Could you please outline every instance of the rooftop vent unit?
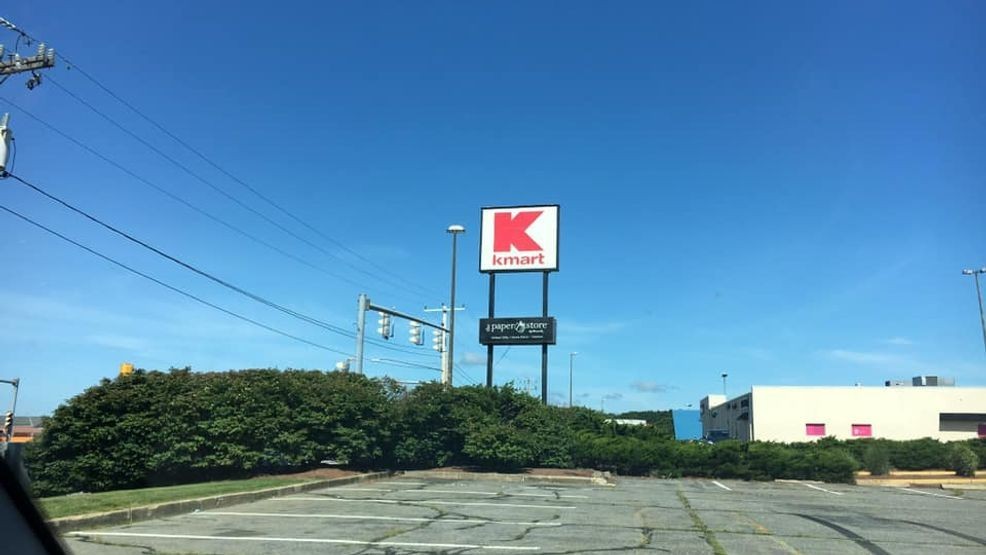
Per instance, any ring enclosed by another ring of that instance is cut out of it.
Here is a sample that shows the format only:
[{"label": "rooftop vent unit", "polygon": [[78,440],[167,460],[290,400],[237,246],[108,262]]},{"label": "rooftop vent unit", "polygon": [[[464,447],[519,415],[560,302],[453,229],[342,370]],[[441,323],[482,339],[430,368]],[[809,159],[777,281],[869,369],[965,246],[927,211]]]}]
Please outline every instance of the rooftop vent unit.
[{"label": "rooftop vent unit", "polygon": [[912,385],[916,387],[955,387],[955,382],[954,378],[950,378],[926,375],[924,376],[917,376],[912,379]]}]

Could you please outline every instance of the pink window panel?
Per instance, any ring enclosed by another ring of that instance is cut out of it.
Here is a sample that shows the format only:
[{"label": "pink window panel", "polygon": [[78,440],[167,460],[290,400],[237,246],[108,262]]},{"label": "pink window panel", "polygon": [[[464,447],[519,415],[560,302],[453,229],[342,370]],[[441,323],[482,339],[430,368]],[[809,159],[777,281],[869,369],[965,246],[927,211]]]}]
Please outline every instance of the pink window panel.
[{"label": "pink window panel", "polygon": [[981,438],[986,438],[986,423],[982,423],[978,424],[978,437]]},{"label": "pink window panel", "polygon": [[872,437],[872,426],[869,424],[852,424],[852,437]]},{"label": "pink window panel", "polygon": [[806,435],[811,436],[825,436],[825,424],[814,423],[806,424]]}]

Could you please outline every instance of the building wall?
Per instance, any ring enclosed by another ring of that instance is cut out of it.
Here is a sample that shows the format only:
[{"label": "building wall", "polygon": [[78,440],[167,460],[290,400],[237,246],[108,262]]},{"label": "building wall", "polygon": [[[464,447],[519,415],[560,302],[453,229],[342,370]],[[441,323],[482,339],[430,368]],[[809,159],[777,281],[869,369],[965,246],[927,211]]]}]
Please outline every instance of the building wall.
[{"label": "building wall", "polygon": [[702,425],[702,435],[706,438],[710,437],[711,432],[719,430],[726,430],[725,421],[725,416],[713,409],[727,401],[725,395],[709,395],[700,400],[700,418]]},{"label": "building wall", "polygon": [[[936,387],[780,387],[754,386],[751,393],[753,439],[764,441],[794,442],[815,440],[822,436],[809,436],[806,431],[807,424],[824,424],[824,436],[833,436],[840,439],[853,439],[853,425],[869,425],[873,437],[901,440],[929,437],[945,441],[975,438],[980,428],[979,424],[986,424],[986,388]],[[940,413],[960,414],[964,420],[940,422]]]}]

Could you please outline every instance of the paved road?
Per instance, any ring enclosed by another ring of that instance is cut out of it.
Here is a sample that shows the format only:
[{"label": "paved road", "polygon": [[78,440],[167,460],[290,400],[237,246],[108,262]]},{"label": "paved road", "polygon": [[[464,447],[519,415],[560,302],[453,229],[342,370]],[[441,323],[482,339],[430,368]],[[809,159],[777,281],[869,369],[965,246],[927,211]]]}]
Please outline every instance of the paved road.
[{"label": "paved road", "polygon": [[318,491],[113,528],[73,533],[65,540],[78,555],[103,554],[117,555],[176,553],[207,553],[211,554],[324,553],[358,555],[417,553],[565,554],[629,552],[713,553],[952,554],[986,554],[986,492],[911,490],[793,482],[767,483],[699,480],[620,479],[615,487],[538,484],[484,480],[444,480],[400,478]]}]

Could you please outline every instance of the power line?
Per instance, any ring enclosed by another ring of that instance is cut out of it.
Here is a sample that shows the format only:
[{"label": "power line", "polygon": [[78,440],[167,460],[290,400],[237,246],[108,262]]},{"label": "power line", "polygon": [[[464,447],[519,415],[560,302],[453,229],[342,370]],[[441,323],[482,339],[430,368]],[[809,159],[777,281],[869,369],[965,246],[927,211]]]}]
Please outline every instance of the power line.
[{"label": "power line", "polygon": [[[231,290],[276,310],[350,339],[355,339],[355,334],[341,327],[296,311],[244,289],[165,252],[77,207],[16,175],[8,173],[6,175],[53,201],[122,237],[176,264]],[[380,348],[401,352],[408,352],[400,347],[383,344],[377,344]],[[420,354],[413,351],[409,354]]]},{"label": "power line", "polygon": [[[241,200],[233,194],[205,178],[135,133],[53,79],[49,78],[52,84],[60,90],[132,138],[189,175],[207,186],[232,202],[297,240],[367,276],[387,284],[420,295],[421,291],[414,291],[404,286],[401,281],[385,278],[392,272],[372,262],[369,263],[378,268],[384,275],[367,271],[302,236],[260,211]],[[361,259],[369,261],[341,243],[319,231],[245,183],[192,149],[197,154],[224,173],[291,218],[348,252],[355,254]],[[162,129],[164,129],[138,111],[138,114]],[[426,290],[418,287],[428,295],[433,294]],[[183,142],[179,141],[185,148],[191,148]],[[178,139],[171,134],[165,131],[170,137]],[[131,105],[126,104],[129,108],[134,109]]]},{"label": "power line", "polygon": [[7,173],[6,175],[51,200],[116,234],[180,266],[233,291],[276,310],[327,330],[351,338],[355,335],[340,327],[293,310],[242,288],[163,251],[77,207],[31,183],[17,175]]},{"label": "power line", "polygon": [[385,358],[372,358],[368,361],[383,364],[388,364],[394,366],[400,366],[412,368],[419,368],[441,372],[441,368],[395,359]]},{"label": "power line", "polygon": [[307,340],[262,323],[212,303],[133,268],[70,238],[1,204],[0,209],[65,241],[125,270],[155,283],[172,291],[223,313],[274,333],[329,352],[350,356],[350,354],[340,350]]},{"label": "power line", "polygon": [[506,357],[512,347],[513,346],[508,346],[493,365],[494,368]]},{"label": "power line", "polygon": [[43,126],[96,157],[143,184],[232,231],[282,255],[300,264],[357,287],[361,287],[365,285],[323,268],[282,249],[203,209],[134,172],[51,124],[5,97],[0,96],[1,100]]},{"label": "power line", "polygon": [[[385,278],[390,271],[348,247],[344,244],[322,232],[286,209],[222,167],[118,95],[61,53],[58,56],[63,59],[68,67],[74,69],[102,90],[185,148],[293,220],[330,242],[385,274],[380,275],[366,271],[299,235],[235,197],[227,191],[207,180],[128,129],[50,77],[49,79],[56,87],[122,131],[174,165],[248,211],[263,219],[287,234],[332,258],[367,276],[416,295],[424,294],[430,296],[436,293],[414,283],[417,291],[407,288],[401,280]],[[5,19],[0,17],[0,25],[18,34],[18,45],[22,36],[30,44],[39,40]]]}]

